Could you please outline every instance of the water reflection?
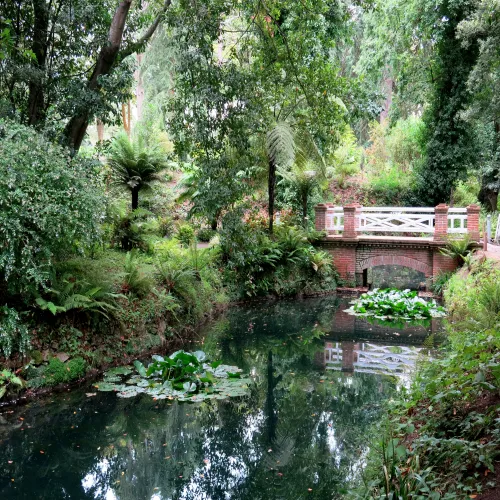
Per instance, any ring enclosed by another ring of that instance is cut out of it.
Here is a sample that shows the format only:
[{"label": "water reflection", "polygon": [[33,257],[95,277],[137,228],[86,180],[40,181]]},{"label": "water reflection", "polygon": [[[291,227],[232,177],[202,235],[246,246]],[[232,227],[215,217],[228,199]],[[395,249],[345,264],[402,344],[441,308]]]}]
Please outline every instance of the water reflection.
[{"label": "water reflection", "polygon": [[[360,323],[355,320],[352,332],[342,311],[347,306],[334,297],[300,302],[280,302],[231,310],[207,332],[203,349],[226,363],[239,365],[256,380],[249,398],[224,401],[212,400],[199,404],[180,404],[170,401],[154,401],[148,397],[123,400],[108,392],[86,397],[88,390],[61,395],[0,416],[0,498],[15,499],[33,498],[52,499],[67,498],[146,499],[263,499],[342,498],[349,482],[357,478],[364,464],[371,425],[380,418],[382,402],[393,395],[401,383],[405,356],[410,359],[411,342],[421,346],[427,332],[378,330],[368,323],[357,333]],[[380,348],[374,339],[381,336],[385,342]]]}]

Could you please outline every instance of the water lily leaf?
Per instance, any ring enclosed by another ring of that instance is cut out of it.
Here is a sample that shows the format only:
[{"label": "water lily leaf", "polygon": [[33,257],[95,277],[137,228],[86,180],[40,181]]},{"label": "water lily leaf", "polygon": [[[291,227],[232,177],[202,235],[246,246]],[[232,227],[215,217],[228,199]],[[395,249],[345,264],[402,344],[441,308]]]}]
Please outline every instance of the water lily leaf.
[{"label": "water lily leaf", "polygon": [[199,350],[200,351],[196,351],[192,354],[199,360],[197,361],[202,362],[206,360],[206,355],[204,352]]},{"label": "water lily leaf", "polygon": [[143,377],[146,377],[146,370],[144,366],[140,361],[136,360],[135,362],[134,360],[134,366],[139,374]]},{"label": "water lily leaf", "polygon": [[128,375],[132,373],[132,368],[129,366],[119,366],[121,367],[116,367],[112,368],[109,370],[104,374],[105,376],[122,375]]}]

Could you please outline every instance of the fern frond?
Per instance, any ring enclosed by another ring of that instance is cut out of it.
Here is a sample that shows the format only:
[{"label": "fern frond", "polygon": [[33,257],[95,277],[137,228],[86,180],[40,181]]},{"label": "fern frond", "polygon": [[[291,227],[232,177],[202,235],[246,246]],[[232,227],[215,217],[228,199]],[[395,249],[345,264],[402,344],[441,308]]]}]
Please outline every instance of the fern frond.
[{"label": "fern frond", "polygon": [[299,170],[304,171],[310,170],[312,164],[314,169],[320,177],[326,177],[326,172],[327,166],[323,156],[310,132],[304,129],[299,129],[295,135],[296,152],[295,159],[295,165]]},{"label": "fern frond", "polygon": [[279,122],[267,133],[266,140],[266,149],[268,157],[274,164],[285,168],[291,165],[295,159],[295,153],[296,147],[294,135],[290,125],[284,122]]}]

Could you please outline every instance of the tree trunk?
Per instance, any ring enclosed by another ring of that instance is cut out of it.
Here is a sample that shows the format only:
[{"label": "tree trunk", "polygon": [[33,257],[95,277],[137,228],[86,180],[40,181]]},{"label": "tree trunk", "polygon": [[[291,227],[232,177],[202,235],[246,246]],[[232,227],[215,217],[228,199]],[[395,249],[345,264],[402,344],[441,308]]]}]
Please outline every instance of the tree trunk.
[{"label": "tree trunk", "polygon": [[[141,49],[146,42],[151,38],[159,24],[163,15],[171,4],[171,0],[165,0],[163,8],[146,32],[138,41],[120,52],[121,45],[127,17],[131,6],[132,0],[122,0],[115,11],[108,34],[108,42],[101,50],[92,74],[87,83],[87,87],[94,92],[100,90],[99,79],[100,76],[109,74],[118,59],[122,59]],[[89,121],[91,117],[87,111],[82,111],[72,117],[66,126],[64,134],[70,147],[76,152],[79,148],[85,136]]]},{"label": "tree trunk", "polygon": [[273,160],[269,160],[268,188],[269,206],[268,204],[269,226],[269,233],[273,235],[274,204],[275,198],[276,174],[276,165]]},{"label": "tree trunk", "polygon": [[139,190],[138,188],[135,188],[131,190],[132,195],[132,210],[136,210],[138,207],[138,198]]},{"label": "tree trunk", "polygon": [[98,141],[101,142],[104,140],[104,123],[99,119],[98,118],[96,122],[97,128]]},{"label": "tree trunk", "polygon": [[[87,87],[91,90],[99,90],[100,86],[98,82],[98,78],[103,75],[109,74],[117,58],[121,44],[126,21],[132,0],[122,0],[116,10],[111,23],[108,36],[108,44],[102,48],[95,66],[94,70],[87,83]],[[90,116],[86,110],[72,117],[65,128],[65,132],[69,145],[74,151],[78,151],[86,133]]]},{"label": "tree trunk", "polygon": [[302,224],[304,229],[307,230],[307,205],[308,199],[307,194],[304,194],[302,197]]},{"label": "tree trunk", "polygon": [[34,20],[32,50],[35,56],[36,62],[34,66],[36,70],[35,74],[30,78],[29,85],[28,110],[28,124],[32,126],[36,124],[43,119],[44,111],[44,88],[45,68],[47,52],[47,48],[49,17],[49,12],[45,0],[33,0]]}]

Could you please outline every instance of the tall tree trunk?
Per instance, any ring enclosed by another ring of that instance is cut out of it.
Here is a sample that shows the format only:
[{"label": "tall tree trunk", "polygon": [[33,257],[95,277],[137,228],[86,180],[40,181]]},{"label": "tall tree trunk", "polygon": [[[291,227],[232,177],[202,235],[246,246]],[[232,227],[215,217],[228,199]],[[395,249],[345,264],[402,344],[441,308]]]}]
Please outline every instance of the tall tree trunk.
[{"label": "tall tree trunk", "polygon": [[302,197],[302,224],[304,229],[307,230],[307,210],[308,198],[307,194],[303,194]]},{"label": "tall tree trunk", "polygon": [[268,193],[269,203],[268,207],[269,223],[269,233],[273,234],[274,205],[275,199],[276,175],[276,165],[273,160],[269,160],[268,188]]},{"label": "tall tree trunk", "polygon": [[29,80],[28,115],[28,125],[35,125],[43,119],[44,111],[44,95],[43,90],[44,88],[45,68],[47,53],[48,27],[49,23],[49,11],[45,0],[33,0],[34,20],[32,50],[35,56],[36,62],[34,66],[36,70]]},{"label": "tall tree trunk", "polygon": [[96,123],[97,129],[98,141],[101,142],[104,140],[104,123],[99,119],[97,119]]},{"label": "tall tree trunk", "polygon": [[[163,15],[171,4],[171,0],[165,0],[164,5],[159,14],[143,36],[136,43],[132,44],[124,50],[120,51],[126,21],[131,6],[132,0],[122,0],[114,13],[108,35],[108,43],[102,48],[93,71],[87,83],[87,88],[93,91],[99,91],[100,88],[99,81],[100,76],[109,74],[117,60],[121,60],[141,49],[154,33],[160,22]],[[86,133],[89,121],[91,118],[87,110],[79,112],[71,118],[66,126],[64,134],[70,147],[76,152],[80,147]]]},{"label": "tall tree trunk", "polygon": [[133,188],[131,194],[132,192],[132,210],[136,210],[138,207],[138,199],[139,189],[137,188]]}]

